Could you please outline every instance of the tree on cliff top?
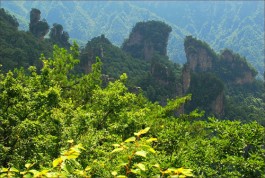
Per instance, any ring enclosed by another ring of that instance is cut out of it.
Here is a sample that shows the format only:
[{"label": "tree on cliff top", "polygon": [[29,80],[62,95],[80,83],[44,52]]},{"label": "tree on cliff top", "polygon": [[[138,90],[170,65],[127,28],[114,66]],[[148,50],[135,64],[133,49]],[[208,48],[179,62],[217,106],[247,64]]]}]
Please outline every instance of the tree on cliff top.
[{"label": "tree on cliff top", "polygon": [[[156,52],[161,55],[166,56],[169,33],[172,31],[172,28],[168,25],[163,22],[159,21],[150,21],[146,22],[138,22],[133,28],[131,33],[130,34],[129,39],[125,40],[122,46],[122,49],[129,53],[134,57],[138,58],[151,59],[154,53],[155,52]],[[147,54],[148,52],[152,54]]]}]

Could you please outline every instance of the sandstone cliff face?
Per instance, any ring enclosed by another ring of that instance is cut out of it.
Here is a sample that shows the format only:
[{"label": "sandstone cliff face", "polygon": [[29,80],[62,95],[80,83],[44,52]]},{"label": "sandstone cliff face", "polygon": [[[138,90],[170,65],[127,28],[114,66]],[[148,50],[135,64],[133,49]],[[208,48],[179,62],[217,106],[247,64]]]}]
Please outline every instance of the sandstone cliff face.
[{"label": "sandstone cliff face", "polygon": [[224,91],[222,91],[216,98],[212,103],[211,106],[211,108],[213,112],[214,113],[218,116],[222,116],[224,113],[224,97],[225,99]]},{"label": "sandstone cliff face", "polygon": [[189,65],[184,65],[182,73],[182,81],[183,93],[186,93],[190,86],[191,76]]},{"label": "sandstone cliff face", "polygon": [[209,55],[205,49],[201,48],[197,49],[196,48],[196,53],[188,51],[190,50],[188,49],[186,49],[186,54],[187,60],[189,67],[192,71],[199,72],[203,72],[211,70],[213,65],[213,58]]},{"label": "sandstone cliff face", "polygon": [[252,72],[245,72],[243,75],[243,77],[240,77],[236,78],[235,83],[236,84],[241,85],[249,83],[252,83],[254,80],[254,76],[250,73]]},{"label": "sandstone cliff face", "polygon": [[149,61],[150,60],[152,59],[155,53],[155,50],[153,44],[145,42],[144,45],[144,59]]},{"label": "sandstone cliff face", "polygon": [[129,39],[127,43],[128,46],[131,46],[136,45],[141,43],[143,38],[141,34],[139,33],[141,32],[136,32],[131,34]]}]

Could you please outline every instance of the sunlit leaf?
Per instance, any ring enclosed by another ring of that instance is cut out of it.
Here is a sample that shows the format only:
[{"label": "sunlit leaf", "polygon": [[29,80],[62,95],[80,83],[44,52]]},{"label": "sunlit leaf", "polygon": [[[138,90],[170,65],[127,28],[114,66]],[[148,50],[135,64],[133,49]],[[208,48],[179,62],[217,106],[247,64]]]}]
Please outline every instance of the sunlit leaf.
[{"label": "sunlit leaf", "polygon": [[27,163],[26,165],[25,163],[25,167],[28,169],[34,165],[36,163],[29,164],[31,163]]},{"label": "sunlit leaf", "polygon": [[115,147],[119,147],[121,145],[119,144],[111,144]]},{"label": "sunlit leaf", "polygon": [[91,167],[89,166],[88,165],[85,169],[85,171],[87,171],[91,170]]},{"label": "sunlit leaf", "polygon": [[72,144],[74,141],[73,139],[69,140],[67,142]]},{"label": "sunlit leaf", "polygon": [[124,175],[118,175],[117,178],[128,178]]},{"label": "sunlit leaf", "polygon": [[137,139],[135,137],[131,137],[126,140],[124,141],[127,142],[133,142]]},{"label": "sunlit leaf", "polygon": [[30,170],[28,171],[34,175],[34,176],[38,174],[40,172],[36,170]]},{"label": "sunlit leaf", "polygon": [[160,166],[157,162],[154,166],[153,164],[153,167],[160,168]]},{"label": "sunlit leaf", "polygon": [[147,158],[146,157],[146,153],[147,155],[146,151],[140,150],[142,151],[138,151],[134,154],[140,156]]},{"label": "sunlit leaf", "polygon": [[145,165],[141,163],[136,164],[134,165],[136,166],[142,170],[143,171],[147,170],[146,169]]},{"label": "sunlit leaf", "polygon": [[144,129],[139,131],[139,132],[133,134],[135,135],[139,137],[139,136],[148,132],[150,128],[151,127],[148,127]]},{"label": "sunlit leaf", "polygon": [[117,171],[113,171],[110,173],[114,176],[118,175],[117,174]]},{"label": "sunlit leaf", "polygon": [[15,169],[17,168],[11,167],[10,170],[12,172],[19,172],[19,170]]},{"label": "sunlit leaf", "polygon": [[145,142],[149,142],[147,143],[157,141],[157,138],[150,138]]},{"label": "sunlit leaf", "polygon": [[187,176],[193,176],[192,171],[191,169],[185,169],[182,171],[182,175],[183,174]]},{"label": "sunlit leaf", "polygon": [[156,152],[153,148],[150,147],[148,150],[153,153],[157,153]]},{"label": "sunlit leaf", "polygon": [[115,149],[110,153],[119,152],[123,150],[125,149],[123,148],[117,148]]},{"label": "sunlit leaf", "polygon": [[53,161],[53,167],[56,167],[63,162],[63,159],[60,157],[56,159]]}]

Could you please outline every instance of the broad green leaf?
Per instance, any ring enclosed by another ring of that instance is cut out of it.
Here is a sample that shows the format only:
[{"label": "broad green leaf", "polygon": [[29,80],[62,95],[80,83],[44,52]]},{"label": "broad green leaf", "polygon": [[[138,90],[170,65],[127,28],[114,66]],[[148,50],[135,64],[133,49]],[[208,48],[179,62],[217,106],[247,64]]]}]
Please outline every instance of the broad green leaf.
[{"label": "broad green leaf", "polygon": [[142,151],[138,151],[134,154],[140,156],[147,158],[146,157],[146,153],[147,155],[146,151],[140,150]]},{"label": "broad green leaf", "polygon": [[124,141],[127,142],[133,142],[137,139],[135,137],[131,137],[126,140]]},{"label": "broad green leaf", "polygon": [[145,165],[141,163],[136,164],[134,165],[136,166],[142,170],[143,171],[147,170],[146,169]]},{"label": "broad green leaf", "polygon": [[117,148],[115,149],[110,153],[119,152],[123,150],[125,149],[123,148]]}]

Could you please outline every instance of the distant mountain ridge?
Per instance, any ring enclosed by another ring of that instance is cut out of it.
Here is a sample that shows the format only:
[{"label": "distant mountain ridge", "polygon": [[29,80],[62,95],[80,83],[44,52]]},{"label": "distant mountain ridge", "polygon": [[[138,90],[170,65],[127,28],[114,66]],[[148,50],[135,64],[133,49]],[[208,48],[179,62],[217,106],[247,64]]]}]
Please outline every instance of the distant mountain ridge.
[{"label": "distant mountain ridge", "polygon": [[10,11],[17,16],[22,28],[27,29],[30,9],[34,7],[40,9],[44,18],[50,23],[50,27],[54,23],[61,23],[72,39],[77,39],[81,44],[85,44],[89,40],[94,37],[103,34],[116,45],[121,45],[124,39],[128,37],[130,30],[137,21],[158,20],[163,21],[172,27],[172,32],[169,38],[168,53],[170,59],[179,63],[183,63],[186,61],[183,43],[185,36],[192,35],[210,44],[216,51],[227,47],[240,54],[246,57],[251,64],[258,70],[260,75],[264,72],[264,2],[260,1],[251,2],[245,1],[239,2],[231,1],[221,2],[217,1],[209,2],[193,2],[171,1],[165,2],[153,1],[140,2],[124,1],[113,2],[107,1],[98,2],[90,1],[83,2],[79,1],[3,1],[1,6]]}]

